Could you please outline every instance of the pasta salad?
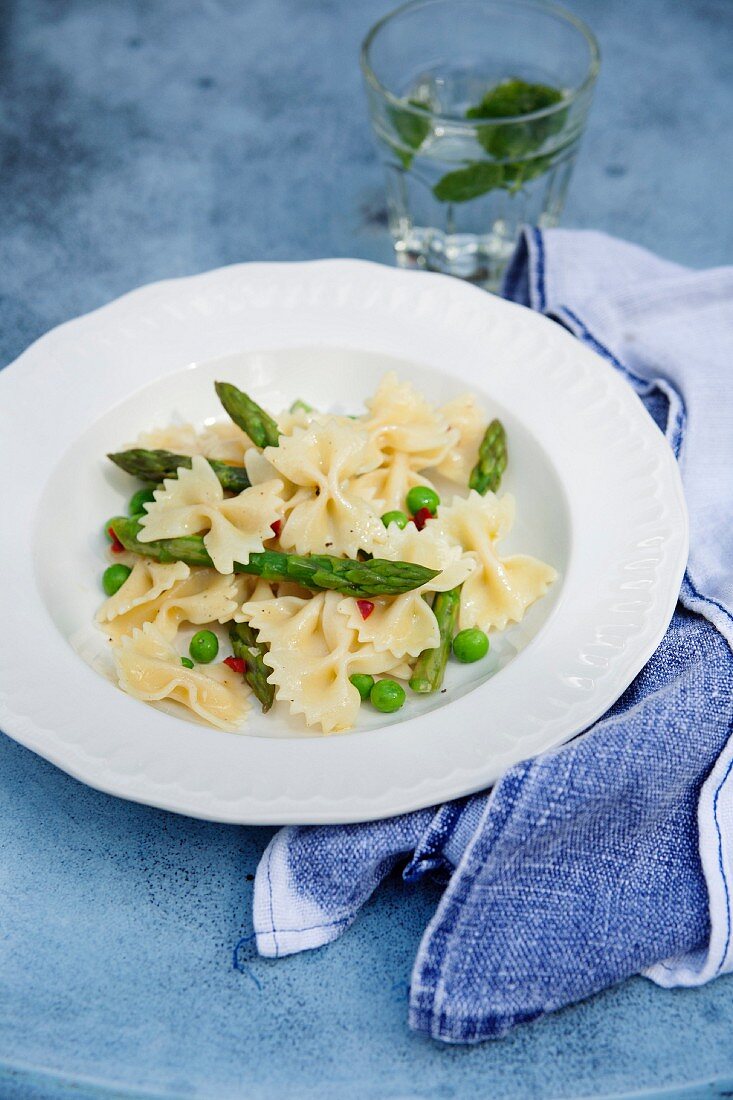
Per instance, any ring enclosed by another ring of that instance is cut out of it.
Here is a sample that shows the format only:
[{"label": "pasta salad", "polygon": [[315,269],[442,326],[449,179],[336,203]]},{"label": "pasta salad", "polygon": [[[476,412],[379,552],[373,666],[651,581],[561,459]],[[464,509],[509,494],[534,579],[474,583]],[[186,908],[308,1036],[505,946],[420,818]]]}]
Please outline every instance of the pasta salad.
[{"label": "pasta salad", "polygon": [[[309,726],[328,734],[354,727],[363,704],[389,714],[402,708],[410,694],[440,691],[449,658],[468,663],[486,657],[491,634],[519,621],[557,578],[553,567],[524,554],[502,555],[499,545],[514,525],[515,499],[497,493],[507,461],[506,431],[497,419],[489,422],[471,394],[435,408],[410,384],[387,373],[360,415],[348,416],[318,411],[299,399],[283,414],[272,416],[233,384],[216,383],[216,391],[230,420],[199,428],[183,424],[141,434],[135,445],[108,457],[144,485],[132,495],[127,515],[114,517],[106,525],[111,563],[102,576],[105,599],[96,619],[111,644],[119,687],[146,702],[174,701],[221,730],[239,730],[254,703],[267,712],[278,699]],[[442,498],[436,485],[456,487]],[[191,625],[197,629],[182,653]]]}]

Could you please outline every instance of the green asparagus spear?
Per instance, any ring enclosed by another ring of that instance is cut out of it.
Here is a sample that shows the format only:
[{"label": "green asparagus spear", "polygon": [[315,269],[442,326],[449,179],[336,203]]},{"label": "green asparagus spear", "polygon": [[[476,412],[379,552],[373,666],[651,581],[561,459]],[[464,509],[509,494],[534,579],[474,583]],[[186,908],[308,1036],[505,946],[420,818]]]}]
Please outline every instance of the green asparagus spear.
[{"label": "green asparagus spear", "polygon": [[149,543],[141,542],[138,537],[142,529],[139,517],[134,516],[130,517],[119,516],[113,518],[108,525],[108,530],[112,530],[123,547],[133,553],[148,556],[162,563],[171,563],[177,561],[182,561],[191,566],[200,566],[212,568],[213,564],[200,535],[161,540]]},{"label": "green asparagus spear", "polygon": [[440,633],[440,641],[437,648],[424,650],[417,659],[409,683],[412,690],[418,693],[431,693],[437,691],[441,686],[455,630],[460,603],[461,585],[453,589],[436,594],[432,609],[438,622]]},{"label": "green asparagus spear", "polygon": [[[150,450],[135,448],[106,456],[120,468],[144,481],[158,483],[167,478],[175,478],[179,467],[191,468],[192,461],[191,456],[177,454],[164,450]],[[244,468],[213,459],[207,459],[224,489],[238,494],[251,484]]]},{"label": "green asparagus spear", "polygon": [[503,426],[499,420],[495,419],[489,423],[479,448],[478,460],[471,473],[468,486],[483,495],[490,490],[494,492],[498,490],[502,475],[507,465],[507,447],[506,434]]},{"label": "green asparagus spear", "polygon": [[[267,550],[260,553],[251,554],[247,564],[235,562],[233,571],[257,575],[271,582],[293,581],[313,590],[335,590],[345,595],[361,598],[383,595],[397,595],[416,589],[438,575],[438,571],[407,562],[372,559],[364,562],[327,555],[312,555],[302,556]],[[190,565],[211,567],[213,563],[206,550],[202,536],[198,535],[147,542],[139,541],[141,526],[136,517],[115,517],[110,524],[120,543],[129,551],[154,558],[162,562],[183,561]]]},{"label": "green asparagus spear", "polygon": [[[440,633],[440,642],[437,648],[424,650],[417,659],[410,682],[412,690],[419,693],[436,692],[441,686],[454,635],[460,602],[461,585],[449,591],[437,594],[433,604],[433,611],[438,622]],[[469,487],[484,495],[488,490],[496,491],[499,487],[502,475],[507,466],[507,444],[504,426],[495,418],[488,426],[480,445],[478,461],[470,475]]]},{"label": "green asparagus spear", "polygon": [[216,382],[215,386],[217,394],[225,410],[237,426],[241,428],[258,447],[277,446],[281,434],[276,422],[246,394],[230,383]]},{"label": "green asparagus spear", "polygon": [[232,623],[228,632],[235,656],[245,661],[244,677],[261,703],[263,714],[270,710],[274,700],[275,686],[268,683],[267,677],[273,672],[264,662],[263,658],[269,648],[267,644],[258,640],[258,633],[248,623]]}]

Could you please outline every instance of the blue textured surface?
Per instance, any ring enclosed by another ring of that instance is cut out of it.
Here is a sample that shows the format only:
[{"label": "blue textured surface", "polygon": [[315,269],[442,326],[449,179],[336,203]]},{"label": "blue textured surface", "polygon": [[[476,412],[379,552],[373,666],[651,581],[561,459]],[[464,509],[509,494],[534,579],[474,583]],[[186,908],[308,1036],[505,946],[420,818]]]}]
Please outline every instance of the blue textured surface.
[{"label": "blue textured surface", "polygon": [[[733,1081],[733,981],[726,979],[700,990],[665,992],[637,979],[494,1043],[470,1050],[445,1049],[406,1031],[406,987],[417,940],[436,903],[436,887],[389,881],[345,938],[321,952],[272,963],[256,959],[238,941],[249,934],[250,875],[270,831],[209,825],[130,805],[84,788],[5,738],[0,749],[0,1096],[12,1098],[118,1095],[127,1088],[142,1096],[350,1097],[577,1096],[679,1086],[681,1096],[718,1095]],[[7,0],[0,10],[0,139],[4,163],[0,226],[0,361],[6,363],[42,332],[141,283],[246,259],[355,255],[389,261],[379,169],[369,139],[355,56],[361,32],[389,5],[375,0],[163,0],[147,5],[129,0]],[[696,267],[731,261],[733,236],[729,211],[730,147],[722,143],[733,106],[729,66],[733,40],[733,4],[728,0],[574,0],[600,36],[605,61],[587,138],[570,194],[565,224],[603,228]],[[704,1091],[691,1082],[719,1080]]]}]

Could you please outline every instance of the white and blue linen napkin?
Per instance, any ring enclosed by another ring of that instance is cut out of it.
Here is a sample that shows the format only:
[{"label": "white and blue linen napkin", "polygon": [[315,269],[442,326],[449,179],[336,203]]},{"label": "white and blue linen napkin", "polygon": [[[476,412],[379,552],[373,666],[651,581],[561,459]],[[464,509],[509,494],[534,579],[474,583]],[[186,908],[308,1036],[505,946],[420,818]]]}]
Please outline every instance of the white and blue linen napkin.
[{"label": "white and blue linen napkin", "polygon": [[656,654],[608,714],[569,745],[513,767],[491,791],[428,810],[365,825],[285,828],[276,834],[262,857],[255,882],[254,925],[259,953],[278,957],[322,945],[342,934],[384,876],[402,861],[409,881],[431,872],[447,879],[445,892],[420,944],[412,975],[408,1020],[414,1029],[455,1044],[484,1040],[640,972],[664,986],[700,984],[733,969],[733,388],[733,267],[696,273],[597,232],[526,230],[505,280],[505,295],[555,319],[610,361],[632,386],[668,439],[681,464],[691,521],[691,555],[676,614]]}]

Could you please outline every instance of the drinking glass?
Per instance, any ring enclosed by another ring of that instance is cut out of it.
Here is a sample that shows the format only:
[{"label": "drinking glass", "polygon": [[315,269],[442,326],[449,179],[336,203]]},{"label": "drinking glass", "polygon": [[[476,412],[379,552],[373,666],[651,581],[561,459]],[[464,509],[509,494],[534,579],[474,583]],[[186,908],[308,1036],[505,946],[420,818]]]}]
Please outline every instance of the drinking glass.
[{"label": "drinking glass", "polygon": [[597,43],[589,28],[569,12],[543,0],[414,0],[387,15],[370,30],[362,46],[361,61],[373,127],[386,171],[389,220],[398,266],[424,268],[463,277],[489,289],[497,288],[522,224],[557,225],[591,101],[600,61]]}]

